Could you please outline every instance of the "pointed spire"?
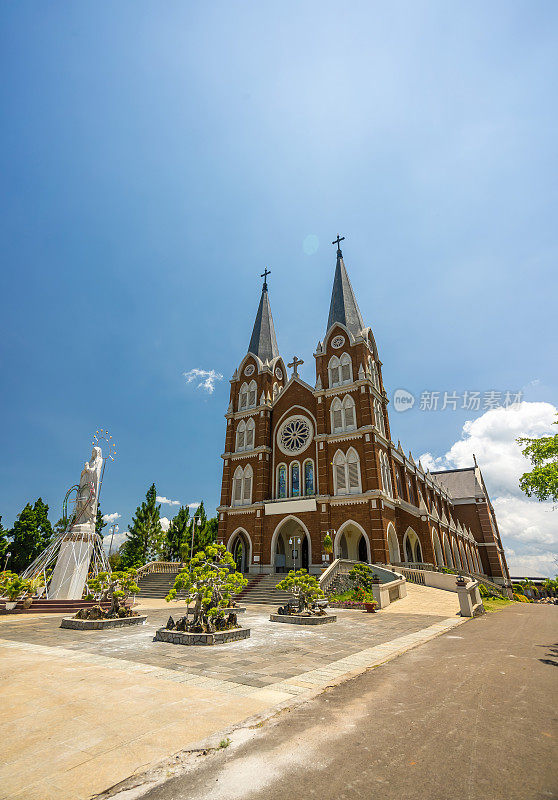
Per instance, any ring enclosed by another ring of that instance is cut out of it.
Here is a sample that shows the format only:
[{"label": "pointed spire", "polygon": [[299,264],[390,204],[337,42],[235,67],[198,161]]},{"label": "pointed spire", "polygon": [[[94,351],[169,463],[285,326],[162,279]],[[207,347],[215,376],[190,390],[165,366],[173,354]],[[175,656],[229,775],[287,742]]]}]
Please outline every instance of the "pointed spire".
[{"label": "pointed spire", "polygon": [[271,309],[268,295],[267,276],[271,272],[266,269],[262,276],[264,280],[260,302],[258,309],[250,342],[248,351],[259,357],[262,362],[270,361],[279,356]]},{"label": "pointed spire", "polygon": [[337,244],[337,259],[330,306],[327,330],[336,322],[342,323],[356,337],[365,327],[343,259],[340,243],[345,237],[338,237],[332,244]]}]

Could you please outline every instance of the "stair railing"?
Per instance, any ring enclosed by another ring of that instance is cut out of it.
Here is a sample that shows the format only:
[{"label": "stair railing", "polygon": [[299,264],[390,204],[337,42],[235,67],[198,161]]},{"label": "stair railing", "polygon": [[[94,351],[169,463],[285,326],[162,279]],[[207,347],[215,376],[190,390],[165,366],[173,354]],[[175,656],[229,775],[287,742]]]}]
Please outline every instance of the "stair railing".
[{"label": "stair railing", "polygon": [[180,571],[184,566],[183,562],[152,561],[139,568],[137,571],[136,580],[148,574],[155,573],[172,573]]}]

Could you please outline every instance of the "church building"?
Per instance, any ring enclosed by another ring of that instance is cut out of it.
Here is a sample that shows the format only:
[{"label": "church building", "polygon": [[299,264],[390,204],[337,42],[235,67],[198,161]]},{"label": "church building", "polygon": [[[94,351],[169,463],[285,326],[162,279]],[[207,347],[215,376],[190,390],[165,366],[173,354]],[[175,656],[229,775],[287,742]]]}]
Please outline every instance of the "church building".
[{"label": "church building", "polygon": [[[227,412],[218,538],[234,555],[243,573],[283,573],[298,567],[318,575],[333,557],[378,564],[450,567],[474,575],[484,575],[501,584],[509,584],[509,574],[494,512],[479,466],[433,473],[425,470],[391,438],[387,396],[382,377],[382,367],[372,329],[365,324],[350,281],[337,236],[337,257],[326,333],[315,352],[316,385],[310,386],[297,374],[301,361],[295,356],[289,364],[290,378],[277,344],[265,270],[261,297],[248,350],[232,376],[229,406]],[[333,542],[333,556],[325,552],[324,539],[328,533]]]}]

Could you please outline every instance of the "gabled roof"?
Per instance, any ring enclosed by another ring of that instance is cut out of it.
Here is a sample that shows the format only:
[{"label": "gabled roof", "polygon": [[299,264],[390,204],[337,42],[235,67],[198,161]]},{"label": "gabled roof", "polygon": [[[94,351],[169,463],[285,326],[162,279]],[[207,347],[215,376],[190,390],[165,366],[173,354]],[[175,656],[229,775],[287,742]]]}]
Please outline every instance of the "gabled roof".
[{"label": "gabled roof", "polygon": [[434,478],[441,486],[447,490],[453,499],[476,497],[485,497],[485,493],[476,476],[476,467],[462,469],[438,471],[431,473]]},{"label": "gabled roof", "polygon": [[263,363],[270,361],[279,356],[279,352],[277,344],[270,304],[267,289],[267,284],[264,284],[250,342],[248,351],[253,354],[259,357]]},{"label": "gabled roof", "polygon": [[336,267],[333,285],[327,328],[328,332],[337,321],[342,324],[356,337],[365,327],[343,259],[341,251],[338,247]]}]

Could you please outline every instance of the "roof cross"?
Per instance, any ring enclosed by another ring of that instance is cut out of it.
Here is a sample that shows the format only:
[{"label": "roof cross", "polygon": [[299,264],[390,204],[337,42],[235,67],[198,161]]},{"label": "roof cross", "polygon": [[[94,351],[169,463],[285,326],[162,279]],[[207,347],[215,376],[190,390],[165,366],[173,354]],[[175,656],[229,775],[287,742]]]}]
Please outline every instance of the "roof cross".
[{"label": "roof cross", "polygon": [[337,244],[337,249],[338,253],[341,253],[340,244],[341,241],[345,240],[345,237],[340,237],[338,233],[337,236],[336,240],[333,241],[332,244]]},{"label": "roof cross", "polygon": [[304,361],[300,359],[299,360],[297,356],[294,356],[292,362],[287,365],[288,367],[293,369],[293,376],[297,376],[298,378],[298,366],[304,363]]},{"label": "roof cross", "polygon": [[268,268],[266,267],[261,275],[264,279],[263,289],[267,291],[267,275],[271,274],[271,271],[266,269]]}]

